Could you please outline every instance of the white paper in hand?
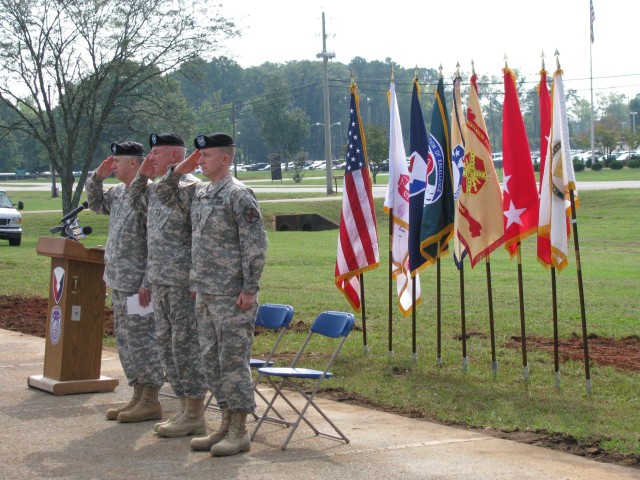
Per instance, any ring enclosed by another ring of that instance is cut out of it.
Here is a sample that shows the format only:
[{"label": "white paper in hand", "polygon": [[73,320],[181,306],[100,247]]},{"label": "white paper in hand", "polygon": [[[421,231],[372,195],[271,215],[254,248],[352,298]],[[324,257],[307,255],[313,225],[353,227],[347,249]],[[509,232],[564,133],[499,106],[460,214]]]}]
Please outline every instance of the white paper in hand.
[{"label": "white paper in hand", "polygon": [[147,315],[153,312],[153,304],[151,300],[147,307],[141,307],[139,303],[139,294],[135,294],[127,298],[127,311],[130,316],[135,314],[142,315]]}]

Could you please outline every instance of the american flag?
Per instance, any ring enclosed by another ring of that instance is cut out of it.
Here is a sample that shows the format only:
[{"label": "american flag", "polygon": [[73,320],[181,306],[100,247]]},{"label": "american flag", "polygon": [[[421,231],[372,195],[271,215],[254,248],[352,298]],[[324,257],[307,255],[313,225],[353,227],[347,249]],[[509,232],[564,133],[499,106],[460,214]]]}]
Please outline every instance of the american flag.
[{"label": "american flag", "polygon": [[370,176],[366,152],[366,146],[359,108],[359,98],[357,94],[357,85],[352,81],[345,171],[344,178],[343,199],[340,220],[340,228],[337,247],[337,257],[335,271],[335,282],[338,289],[343,292],[349,302],[356,311],[361,311],[360,284],[359,275],[364,272],[379,267],[379,259],[377,227]]},{"label": "american flag", "polygon": [[590,35],[591,43],[595,42],[594,41],[594,34],[593,23],[595,19],[595,16],[593,4],[593,0],[590,0]]}]

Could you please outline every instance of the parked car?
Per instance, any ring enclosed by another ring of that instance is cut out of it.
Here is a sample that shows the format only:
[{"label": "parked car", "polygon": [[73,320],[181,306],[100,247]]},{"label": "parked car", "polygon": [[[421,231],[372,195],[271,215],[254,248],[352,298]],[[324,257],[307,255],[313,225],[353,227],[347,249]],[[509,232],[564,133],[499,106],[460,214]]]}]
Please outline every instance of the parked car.
[{"label": "parked car", "polygon": [[9,241],[9,246],[20,246],[22,233],[22,219],[21,215],[18,211],[24,208],[23,202],[18,202],[17,206],[17,210],[6,192],[0,189],[0,239]]},{"label": "parked car", "polygon": [[640,158],[640,152],[636,151],[631,151],[629,152],[624,152],[615,157],[616,160],[625,162],[631,159]]},{"label": "parked car", "polygon": [[269,166],[269,163],[265,163],[263,162],[261,163],[257,163],[246,165],[245,168],[248,171],[257,171],[262,169],[266,166]]}]

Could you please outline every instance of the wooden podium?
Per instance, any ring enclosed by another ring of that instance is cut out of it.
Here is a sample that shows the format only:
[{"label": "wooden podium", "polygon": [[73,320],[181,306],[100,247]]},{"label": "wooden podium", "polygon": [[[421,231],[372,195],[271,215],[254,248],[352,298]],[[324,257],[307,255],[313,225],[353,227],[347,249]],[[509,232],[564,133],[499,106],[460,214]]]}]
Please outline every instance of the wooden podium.
[{"label": "wooden podium", "polygon": [[27,385],[58,395],[97,392],[112,392],[119,383],[118,379],[100,376],[106,287],[103,280],[104,264],[104,250],[87,248],[77,241],[61,238],[41,237],[38,241],[36,249],[38,255],[51,257],[51,271],[44,367],[44,374],[29,376]]}]

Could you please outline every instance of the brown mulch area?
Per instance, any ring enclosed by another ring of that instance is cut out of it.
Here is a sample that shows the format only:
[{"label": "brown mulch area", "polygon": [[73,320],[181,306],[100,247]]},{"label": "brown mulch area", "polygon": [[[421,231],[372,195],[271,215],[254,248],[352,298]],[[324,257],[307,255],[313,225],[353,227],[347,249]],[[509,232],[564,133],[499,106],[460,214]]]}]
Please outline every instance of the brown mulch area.
[{"label": "brown mulch area", "polygon": [[[552,434],[542,431],[522,431],[507,432],[491,429],[480,429],[483,434],[559,450],[608,463],[613,463],[629,467],[640,468],[640,456],[623,456],[602,451],[595,442],[591,444],[580,444],[573,438],[559,434]],[[48,299],[42,298],[29,298],[0,295],[0,328],[45,338],[46,334]],[[590,335],[588,345],[590,361],[602,365],[609,365],[623,370],[640,371],[640,336],[634,336],[621,339],[614,339]],[[583,361],[584,357],[582,338],[576,335],[559,341],[559,357],[562,362],[569,360]],[[358,394],[349,394],[336,390],[327,389],[322,391],[322,396],[337,401],[360,405],[375,409],[381,408]],[[553,340],[547,338],[527,337],[527,350],[541,349],[553,353],[554,349]],[[111,308],[105,307],[104,335],[113,336],[113,314]],[[384,411],[410,417],[427,419],[419,412],[389,409]],[[513,336],[508,346],[515,349],[521,349],[521,338]],[[309,327],[299,321],[289,327],[296,330],[305,330]],[[465,425],[451,425],[461,428]]]},{"label": "brown mulch area", "polygon": [[[0,295],[0,328],[32,335],[44,338],[46,337],[46,329],[48,317],[48,299],[36,297],[29,298],[14,296]],[[109,336],[114,336],[113,313],[111,307],[105,307],[105,315],[103,324],[104,328],[104,335]]]}]

